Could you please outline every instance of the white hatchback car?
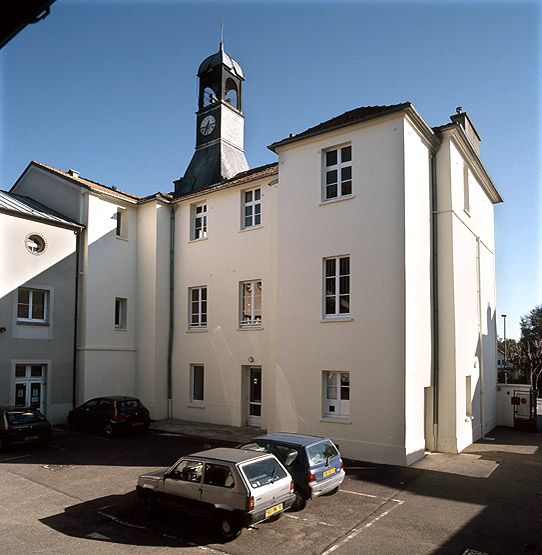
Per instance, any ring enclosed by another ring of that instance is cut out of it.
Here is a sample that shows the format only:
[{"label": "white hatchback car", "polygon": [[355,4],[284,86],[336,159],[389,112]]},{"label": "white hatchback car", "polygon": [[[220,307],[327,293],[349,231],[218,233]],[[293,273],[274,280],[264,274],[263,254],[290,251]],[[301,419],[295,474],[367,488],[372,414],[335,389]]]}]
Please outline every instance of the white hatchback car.
[{"label": "white hatchback car", "polygon": [[150,509],[159,504],[164,504],[179,510],[211,519],[215,522],[219,533],[226,539],[232,539],[238,536],[243,528],[274,517],[280,517],[283,511],[291,507],[295,500],[293,480],[289,473],[274,455],[235,448],[216,448],[181,457],[170,469],[155,471],[141,475],[138,480],[137,492]]}]

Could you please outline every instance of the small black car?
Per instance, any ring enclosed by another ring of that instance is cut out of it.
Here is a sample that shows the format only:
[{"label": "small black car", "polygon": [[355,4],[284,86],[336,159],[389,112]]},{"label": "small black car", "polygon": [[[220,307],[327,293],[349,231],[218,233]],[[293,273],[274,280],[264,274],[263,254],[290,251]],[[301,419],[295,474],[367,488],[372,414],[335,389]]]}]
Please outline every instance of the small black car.
[{"label": "small black car", "polygon": [[127,396],[106,396],[92,399],[71,411],[68,416],[68,424],[71,429],[83,429],[103,433],[107,438],[121,431],[137,430],[146,431],[149,427],[151,421],[149,411],[144,406],[139,399]]},{"label": "small black car", "polygon": [[50,440],[51,436],[51,428],[50,424],[44,415],[34,407],[0,406],[0,449],[8,445],[14,444],[39,443],[43,444]]}]

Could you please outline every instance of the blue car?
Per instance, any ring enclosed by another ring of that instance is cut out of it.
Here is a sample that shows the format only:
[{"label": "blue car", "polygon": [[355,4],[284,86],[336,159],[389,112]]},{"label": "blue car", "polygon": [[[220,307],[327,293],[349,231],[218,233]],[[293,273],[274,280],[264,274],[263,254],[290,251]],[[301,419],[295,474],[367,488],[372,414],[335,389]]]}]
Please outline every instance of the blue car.
[{"label": "blue car", "polygon": [[328,493],[336,493],[343,481],[345,476],[342,459],[337,448],[330,439],[322,437],[289,433],[274,433],[255,437],[249,442],[239,446],[239,448],[273,453],[282,463],[290,473],[294,481],[296,498],[292,510],[296,511],[301,510],[305,507],[307,500]]}]

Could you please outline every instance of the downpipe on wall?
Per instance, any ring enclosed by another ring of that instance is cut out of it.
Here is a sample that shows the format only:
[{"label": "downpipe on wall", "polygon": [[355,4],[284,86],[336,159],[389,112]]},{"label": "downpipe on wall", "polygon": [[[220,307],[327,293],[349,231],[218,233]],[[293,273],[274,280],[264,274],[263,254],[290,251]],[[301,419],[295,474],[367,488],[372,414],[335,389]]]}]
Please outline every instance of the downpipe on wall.
[{"label": "downpipe on wall", "polygon": [[167,418],[172,418],[172,357],[173,349],[174,327],[174,259],[175,237],[175,206],[171,205],[170,224],[170,233],[169,288],[169,320],[168,343],[167,370]]}]

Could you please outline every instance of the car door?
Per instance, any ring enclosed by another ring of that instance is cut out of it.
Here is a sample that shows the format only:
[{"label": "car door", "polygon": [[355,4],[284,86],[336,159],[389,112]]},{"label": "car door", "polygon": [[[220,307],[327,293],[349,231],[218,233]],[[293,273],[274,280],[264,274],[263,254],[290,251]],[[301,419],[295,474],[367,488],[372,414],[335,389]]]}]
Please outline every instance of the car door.
[{"label": "car door", "polygon": [[93,429],[95,422],[94,420],[95,416],[95,411],[97,407],[99,401],[98,399],[94,399],[85,403],[80,407],[77,410],[75,414],[75,421],[76,425],[82,428],[89,429]]},{"label": "car door", "polygon": [[207,512],[203,509],[201,499],[202,489],[203,463],[201,460],[193,459],[182,459],[174,469],[166,474],[163,481],[162,500],[177,509],[196,514],[201,514]]},{"label": "car door", "polygon": [[245,509],[247,493],[240,479],[235,479],[236,473],[231,466],[224,464],[206,462],[204,466],[204,472],[201,501],[202,501],[202,510],[206,511],[210,516],[213,512],[216,506],[228,510],[241,509]]}]

